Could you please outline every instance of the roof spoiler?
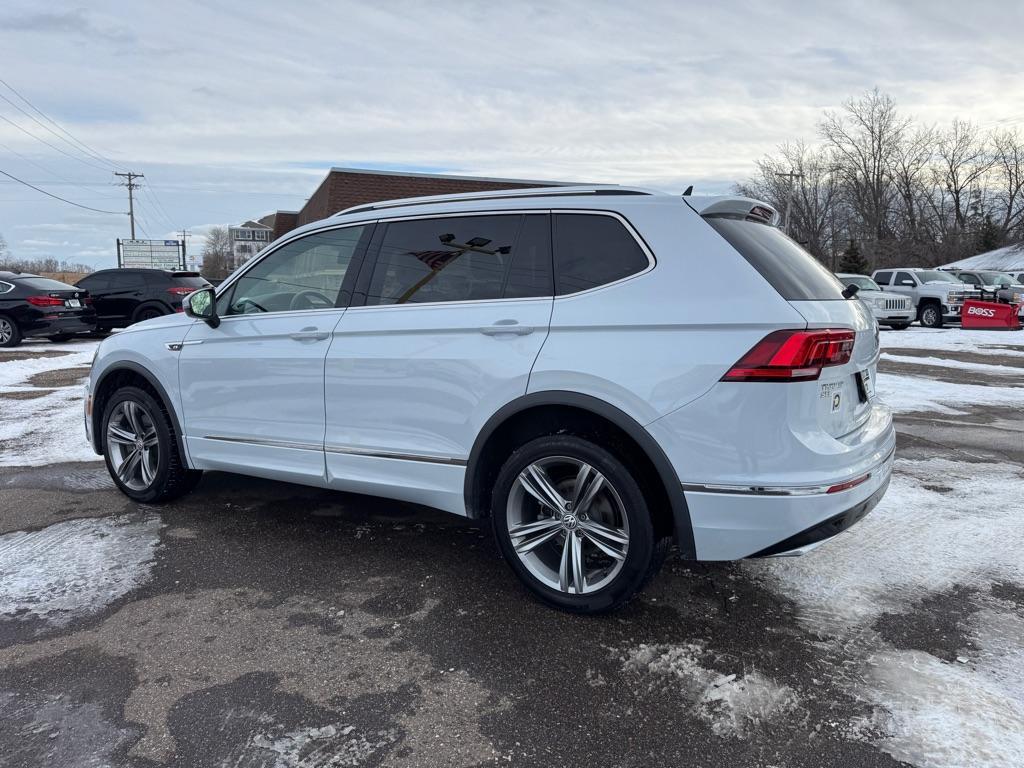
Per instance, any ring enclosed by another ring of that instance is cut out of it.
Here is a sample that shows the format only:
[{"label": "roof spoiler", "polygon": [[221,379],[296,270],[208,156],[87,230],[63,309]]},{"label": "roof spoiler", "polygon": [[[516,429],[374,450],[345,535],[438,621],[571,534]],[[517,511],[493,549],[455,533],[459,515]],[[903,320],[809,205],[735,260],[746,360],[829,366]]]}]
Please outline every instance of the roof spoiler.
[{"label": "roof spoiler", "polygon": [[775,226],[779,220],[779,214],[771,205],[755,199],[739,196],[687,196],[683,199],[693,210],[702,216],[727,216],[744,218],[748,220]]}]

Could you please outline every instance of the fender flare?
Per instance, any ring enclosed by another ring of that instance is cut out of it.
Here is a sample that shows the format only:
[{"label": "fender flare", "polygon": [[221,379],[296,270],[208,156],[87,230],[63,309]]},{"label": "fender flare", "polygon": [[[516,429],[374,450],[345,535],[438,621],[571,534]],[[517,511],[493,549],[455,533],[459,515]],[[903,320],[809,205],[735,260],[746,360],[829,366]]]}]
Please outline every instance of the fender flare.
[{"label": "fender flare", "polygon": [[464,494],[467,510],[477,510],[482,505],[473,496],[474,481],[483,449],[494,432],[511,417],[532,407],[548,405],[570,406],[594,413],[618,427],[639,445],[653,465],[666,490],[670,503],[677,544],[683,559],[696,559],[695,546],[689,511],[678,475],[662,448],[653,437],[640,423],[618,408],[596,397],[568,391],[551,390],[531,393],[509,402],[493,414],[480,430],[469,454],[464,482]]},{"label": "fender flare", "polygon": [[[168,393],[156,376],[143,366],[132,361],[119,361],[104,371],[97,380],[95,387],[95,393],[101,391],[104,383],[108,377],[122,371],[129,371],[139,375],[147,381],[156,391],[171,418],[180,455],[183,459],[187,459],[184,442],[184,435],[178,417]],[[103,440],[100,427],[103,414],[95,407],[92,414],[93,424],[93,447],[97,454],[103,455]]]}]

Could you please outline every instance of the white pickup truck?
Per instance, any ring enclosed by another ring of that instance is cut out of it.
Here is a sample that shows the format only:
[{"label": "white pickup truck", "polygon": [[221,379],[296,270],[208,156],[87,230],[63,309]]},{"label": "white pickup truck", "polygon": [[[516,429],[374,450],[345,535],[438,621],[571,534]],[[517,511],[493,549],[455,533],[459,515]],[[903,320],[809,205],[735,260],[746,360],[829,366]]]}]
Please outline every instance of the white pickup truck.
[{"label": "white pickup truck", "polygon": [[968,296],[969,288],[951,273],[933,269],[895,268],[874,271],[871,277],[884,292],[900,294],[911,298],[917,320],[925,327],[941,327],[943,323],[960,322],[963,302]]}]

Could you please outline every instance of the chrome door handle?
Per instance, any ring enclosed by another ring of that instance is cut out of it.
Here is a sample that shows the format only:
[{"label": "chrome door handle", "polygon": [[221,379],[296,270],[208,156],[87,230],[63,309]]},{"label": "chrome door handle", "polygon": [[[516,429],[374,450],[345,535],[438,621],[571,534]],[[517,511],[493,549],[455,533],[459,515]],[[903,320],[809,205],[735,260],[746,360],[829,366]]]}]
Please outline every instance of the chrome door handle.
[{"label": "chrome door handle", "polygon": [[293,340],[301,341],[324,340],[328,338],[329,334],[327,331],[322,331],[311,329],[306,329],[289,334]]},{"label": "chrome door handle", "polygon": [[517,321],[513,320],[501,320],[491,325],[479,327],[479,330],[482,334],[491,336],[508,334],[521,336],[531,334],[535,329],[531,326],[519,325]]}]

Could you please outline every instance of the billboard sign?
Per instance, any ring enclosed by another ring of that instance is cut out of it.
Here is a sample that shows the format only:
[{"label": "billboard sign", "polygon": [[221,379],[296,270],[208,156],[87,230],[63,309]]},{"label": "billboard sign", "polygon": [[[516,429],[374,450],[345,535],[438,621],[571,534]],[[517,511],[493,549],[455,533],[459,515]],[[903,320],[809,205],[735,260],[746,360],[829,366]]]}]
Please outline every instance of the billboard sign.
[{"label": "billboard sign", "polygon": [[118,239],[118,267],[151,268],[158,269],[177,270],[182,268],[182,243],[178,240],[156,240]]}]

